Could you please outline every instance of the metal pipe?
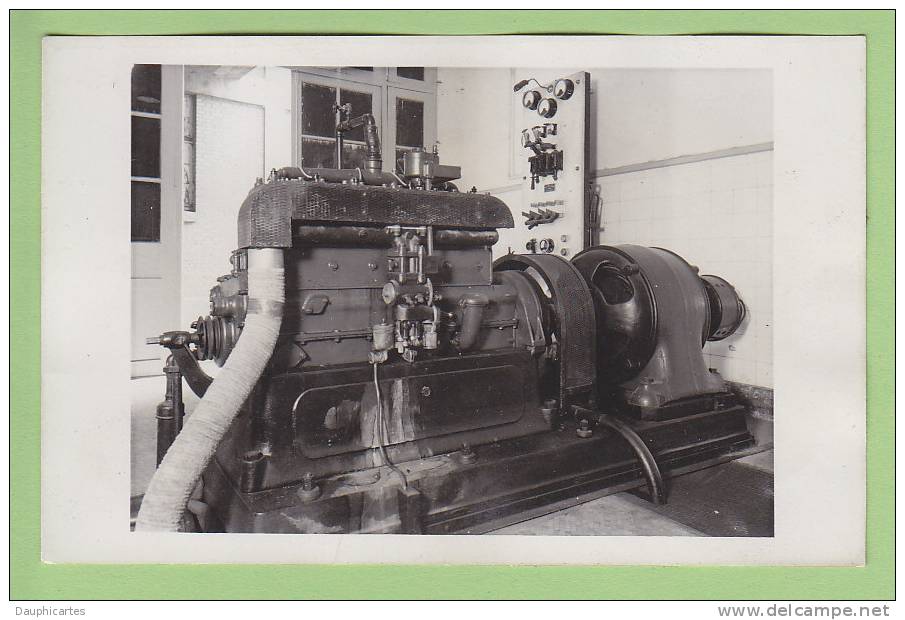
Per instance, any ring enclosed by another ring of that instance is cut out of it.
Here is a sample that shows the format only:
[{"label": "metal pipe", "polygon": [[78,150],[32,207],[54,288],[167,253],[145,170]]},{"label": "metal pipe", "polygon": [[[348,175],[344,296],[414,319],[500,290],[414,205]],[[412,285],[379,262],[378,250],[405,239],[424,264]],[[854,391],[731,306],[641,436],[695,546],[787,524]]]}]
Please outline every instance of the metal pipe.
[{"label": "metal pipe", "polygon": [[376,171],[372,170],[320,168],[307,168],[303,170],[298,167],[285,167],[276,171],[275,178],[284,180],[303,179],[308,180],[315,178],[332,183],[359,182],[369,185],[380,186],[396,184],[397,185],[406,185],[398,176],[391,172]]},{"label": "metal pipe", "polygon": [[467,351],[474,347],[477,342],[479,336],[484,310],[490,303],[489,299],[486,295],[479,293],[467,293],[460,298],[459,304],[463,309],[461,326],[456,341],[457,348],[461,351]]},{"label": "metal pipe", "polygon": [[667,504],[667,496],[663,479],[658,465],[652,453],[641,437],[628,425],[620,419],[612,415],[605,414],[600,416],[598,423],[615,431],[625,439],[636,454],[641,462],[644,473],[648,486],[652,502],[657,505]]},{"label": "metal pipe", "polygon": [[157,407],[156,415],[157,423],[157,466],[161,463],[163,457],[181,430],[184,414],[184,405],[182,397],[182,374],[173,354],[167,357],[166,364],[163,370],[166,376],[166,387],[165,398]]},{"label": "metal pipe", "polygon": [[[351,245],[362,247],[392,247],[394,235],[383,227],[353,226],[299,225],[294,228],[293,244],[301,246],[318,246]],[[432,233],[433,247],[453,248],[482,246],[489,247],[495,244],[500,238],[496,230],[434,229]],[[432,254],[432,247],[427,254]]]}]

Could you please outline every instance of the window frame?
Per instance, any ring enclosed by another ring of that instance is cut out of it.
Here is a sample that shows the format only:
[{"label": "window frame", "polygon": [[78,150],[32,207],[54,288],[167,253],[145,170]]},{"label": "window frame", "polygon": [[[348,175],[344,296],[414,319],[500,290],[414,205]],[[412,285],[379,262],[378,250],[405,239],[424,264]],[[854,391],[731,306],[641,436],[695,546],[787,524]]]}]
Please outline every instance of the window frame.
[{"label": "window frame", "polygon": [[[373,71],[360,70],[350,67],[289,67],[292,71],[292,99],[291,103],[292,129],[292,164],[301,167],[303,138],[325,138],[321,136],[310,136],[302,134],[302,83],[309,83],[336,89],[338,98],[341,89],[372,92],[372,108],[379,130],[384,169],[395,170],[396,138],[396,97],[400,97],[424,102],[424,148],[429,150],[436,143],[437,131],[437,69],[425,67],[425,81],[397,77],[395,67],[374,67]],[[364,143],[346,140],[349,143],[359,145]]]}]

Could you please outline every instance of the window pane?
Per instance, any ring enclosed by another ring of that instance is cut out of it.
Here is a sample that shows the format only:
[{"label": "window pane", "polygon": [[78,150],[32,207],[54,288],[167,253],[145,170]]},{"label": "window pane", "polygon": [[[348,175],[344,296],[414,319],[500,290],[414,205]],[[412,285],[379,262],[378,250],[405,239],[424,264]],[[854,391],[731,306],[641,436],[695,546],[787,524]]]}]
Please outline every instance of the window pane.
[{"label": "window pane", "polygon": [[352,169],[357,168],[364,168],[366,161],[366,147],[359,145],[355,145],[344,143],[343,148],[343,167]]},{"label": "window pane", "polygon": [[424,81],[424,67],[397,67],[397,76],[399,77],[417,80]]},{"label": "window pane", "polygon": [[131,176],[137,176],[158,178],[160,174],[160,119],[132,116],[131,121],[132,126],[131,147]]},{"label": "window pane", "polygon": [[335,140],[322,140],[302,138],[302,166],[306,168],[322,167],[331,168],[335,167],[334,162]]},{"label": "window pane", "polygon": [[160,113],[161,87],[161,72],[160,65],[139,64],[133,66],[131,80],[132,110],[143,112]]},{"label": "window pane", "polygon": [[131,241],[160,242],[160,184],[134,181],[131,184]]},{"label": "window pane", "polygon": [[183,205],[185,211],[195,212],[196,208],[196,174],[195,147],[194,143],[187,141],[183,141]]},{"label": "window pane", "polygon": [[[345,90],[341,90],[340,94],[341,100],[341,105],[350,104],[351,108],[351,114],[350,118],[354,118],[366,113],[372,113],[372,97],[370,93]],[[359,127],[355,129],[344,133],[344,140],[351,140],[364,141],[364,127]]]},{"label": "window pane", "polygon": [[196,122],[196,100],[195,95],[189,95],[184,96],[183,125],[183,135],[185,140],[193,142],[195,141]]},{"label": "window pane", "polygon": [[302,132],[307,135],[330,137],[335,136],[335,114],[333,107],[336,102],[336,92],[335,88],[306,83],[302,84]]},{"label": "window pane", "polygon": [[397,132],[397,136],[396,141],[397,145],[415,147],[423,147],[424,125],[424,102],[397,98],[396,114]]}]

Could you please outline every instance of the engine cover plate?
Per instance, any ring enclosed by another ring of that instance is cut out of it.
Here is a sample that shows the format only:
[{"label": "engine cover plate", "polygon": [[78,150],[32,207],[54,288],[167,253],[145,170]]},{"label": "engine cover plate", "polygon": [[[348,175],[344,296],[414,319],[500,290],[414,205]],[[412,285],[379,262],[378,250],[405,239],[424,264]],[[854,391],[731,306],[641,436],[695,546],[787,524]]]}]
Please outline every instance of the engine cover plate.
[{"label": "engine cover plate", "polygon": [[[379,380],[382,417],[385,422],[384,443],[390,445],[517,422],[525,413],[525,378],[521,370],[512,364],[493,367],[389,377]],[[307,458],[318,458],[378,447],[377,396],[373,381],[310,388],[302,392],[292,413],[292,427],[295,446]]]}]

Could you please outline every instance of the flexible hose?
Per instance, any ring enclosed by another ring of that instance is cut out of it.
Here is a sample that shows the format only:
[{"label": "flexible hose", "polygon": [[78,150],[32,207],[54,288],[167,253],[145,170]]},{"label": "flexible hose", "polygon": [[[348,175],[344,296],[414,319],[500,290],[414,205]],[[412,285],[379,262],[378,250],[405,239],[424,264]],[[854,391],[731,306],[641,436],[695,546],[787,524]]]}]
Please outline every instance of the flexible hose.
[{"label": "flexible hose", "polygon": [[633,429],[620,419],[610,415],[604,415],[600,417],[599,423],[614,430],[622,436],[628,443],[640,460],[649,489],[651,499],[655,505],[663,505],[667,503],[667,495],[663,479],[658,465],[652,453],[643,440]]},{"label": "flexible hose", "polygon": [[165,455],[146,492],[136,521],[136,530],[151,531],[177,531],[191,494],[221,441],[271,358],[280,330],[284,297],[283,253],[281,249],[248,249],[248,312],[241,335],[226,362]]}]

